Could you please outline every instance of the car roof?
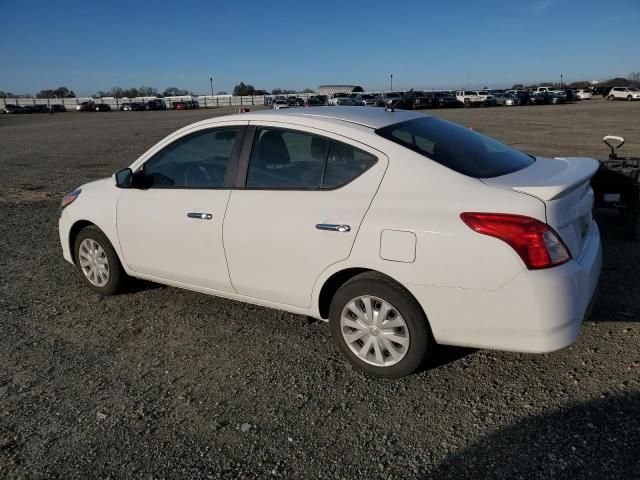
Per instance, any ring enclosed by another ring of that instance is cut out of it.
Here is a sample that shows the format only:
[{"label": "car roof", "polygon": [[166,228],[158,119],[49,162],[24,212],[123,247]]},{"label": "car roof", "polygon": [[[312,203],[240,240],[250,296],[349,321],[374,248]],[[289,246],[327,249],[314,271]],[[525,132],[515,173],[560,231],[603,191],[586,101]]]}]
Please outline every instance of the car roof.
[{"label": "car roof", "polygon": [[397,123],[429,116],[421,113],[397,109],[393,111],[387,111],[383,108],[343,107],[324,107],[320,106],[301,109],[279,110],[264,110],[240,114],[239,118],[250,120],[261,120],[272,121],[285,118],[294,122],[296,118],[305,119],[311,119],[316,118],[327,123],[339,124],[346,122],[376,129]]}]

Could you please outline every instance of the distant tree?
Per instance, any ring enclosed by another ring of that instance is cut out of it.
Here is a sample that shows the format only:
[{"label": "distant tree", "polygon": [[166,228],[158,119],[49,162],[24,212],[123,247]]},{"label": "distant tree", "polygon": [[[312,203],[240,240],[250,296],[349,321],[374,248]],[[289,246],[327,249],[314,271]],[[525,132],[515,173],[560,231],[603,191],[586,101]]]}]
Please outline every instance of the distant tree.
[{"label": "distant tree", "polygon": [[279,88],[274,88],[276,89],[272,89],[271,94],[274,95],[279,95],[283,93],[283,90]]},{"label": "distant tree", "polygon": [[628,80],[630,85],[633,86],[640,87],[640,72],[631,72],[628,76]]},{"label": "distant tree", "polygon": [[552,82],[542,82],[537,86],[542,87],[554,87],[554,83]]},{"label": "distant tree", "polygon": [[36,98],[70,98],[75,97],[75,93],[71,90],[66,87],[62,86],[55,89],[46,89],[42,90],[36,94]]},{"label": "distant tree", "polygon": [[222,90],[223,91],[218,91],[216,95],[228,95],[228,93],[226,91]]},{"label": "distant tree", "polygon": [[611,87],[621,87],[628,86],[629,82],[629,80],[625,78],[619,77],[615,77],[602,82],[602,84]]},{"label": "distant tree", "polygon": [[123,97],[132,98],[138,97],[142,95],[141,94],[140,91],[136,88],[128,88],[123,91]]},{"label": "distant tree", "polygon": [[9,92],[0,91],[0,98],[17,98],[17,95],[14,94]]},{"label": "distant tree", "polygon": [[241,83],[235,86],[233,91],[233,95],[236,96],[247,96],[254,95],[255,93],[255,88],[251,85],[247,84],[246,86],[242,81]]},{"label": "distant tree", "polygon": [[260,89],[254,91],[254,95],[268,95],[268,92],[266,90]]},{"label": "distant tree", "polygon": [[315,91],[314,90],[309,88],[305,88],[302,92],[303,93],[315,93]]},{"label": "distant tree", "polygon": [[572,82],[567,86],[570,88],[580,89],[584,89],[590,87],[590,83],[587,81],[574,81],[576,82]]},{"label": "distant tree", "polygon": [[524,89],[524,85],[522,84],[514,84],[511,88],[514,90],[519,90]]},{"label": "distant tree", "polygon": [[154,96],[154,97],[158,95],[159,93],[157,89],[152,87],[146,86],[142,86],[138,88],[139,95],[142,96],[149,97]]},{"label": "distant tree", "polygon": [[191,95],[191,92],[187,91],[188,90],[179,89],[175,87],[169,87],[164,90],[164,91],[162,95],[166,97],[171,96],[184,96]]}]

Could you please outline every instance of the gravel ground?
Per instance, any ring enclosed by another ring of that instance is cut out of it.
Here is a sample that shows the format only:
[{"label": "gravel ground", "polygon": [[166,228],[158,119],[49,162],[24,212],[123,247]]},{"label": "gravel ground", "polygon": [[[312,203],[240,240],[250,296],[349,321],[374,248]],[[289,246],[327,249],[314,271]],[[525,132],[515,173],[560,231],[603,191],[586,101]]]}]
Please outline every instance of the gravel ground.
[{"label": "gravel ground", "polygon": [[[124,166],[165,135],[188,123],[222,112],[201,110],[181,112],[127,112],[10,116],[0,118],[0,478],[331,478],[458,479],[640,478],[640,245],[621,241],[621,231],[610,214],[598,213],[605,249],[600,300],[575,345],[549,355],[529,355],[442,347],[422,372],[394,382],[368,378],[348,367],[333,346],[327,325],[290,314],[139,281],[128,294],[103,299],[82,286],[73,267],[62,260],[57,234],[57,209],[61,194],[91,179],[107,175]],[[593,101],[561,106],[442,110],[436,114],[483,131],[534,154],[607,156],[599,141],[605,133],[621,134],[628,138],[627,154],[640,156],[640,103]]]}]

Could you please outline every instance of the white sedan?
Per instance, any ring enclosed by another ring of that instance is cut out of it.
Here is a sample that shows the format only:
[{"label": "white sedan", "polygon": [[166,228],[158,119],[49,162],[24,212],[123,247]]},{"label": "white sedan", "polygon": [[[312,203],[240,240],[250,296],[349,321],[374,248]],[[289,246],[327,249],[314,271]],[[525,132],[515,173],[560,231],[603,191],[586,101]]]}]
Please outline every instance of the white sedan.
[{"label": "white sedan", "polygon": [[593,95],[592,96],[592,92],[586,89],[579,89],[576,94],[576,98],[579,100],[591,100]]},{"label": "white sedan", "polygon": [[574,343],[595,291],[601,264],[600,236],[592,215],[593,193],[589,183],[599,164],[590,158],[544,158],[527,155],[459,125],[414,112],[342,107],[320,107],[222,116],[192,124],[166,137],[126,168],[107,178],[86,184],[64,197],[58,226],[64,258],[76,265],[86,286],[100,294],[113,294],[124,287],[129,276],[327,320],[338,347],[355,366],[371,375],[398,377],[415,371],[433,350],[435,343],[526,352],[550,352]]}]

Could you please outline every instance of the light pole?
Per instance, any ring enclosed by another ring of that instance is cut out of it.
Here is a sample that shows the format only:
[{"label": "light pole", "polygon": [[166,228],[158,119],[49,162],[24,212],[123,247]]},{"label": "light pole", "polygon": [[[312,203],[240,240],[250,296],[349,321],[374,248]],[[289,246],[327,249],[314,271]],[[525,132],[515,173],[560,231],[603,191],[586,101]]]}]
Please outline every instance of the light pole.
[{"label": "light pole", "polygon": [[561,74],[560,77],[560,89],[562,89],[563,85],[563,74]]},{"label": "light pole", "polygon": [[210,77],[211,94],[212,98],[214,96],[213,87],[213,77]]},{"label": "light pole", "polygon": [[390,77],[390,89],[392,92],[393,88],[393,74],[391,74]]}]

